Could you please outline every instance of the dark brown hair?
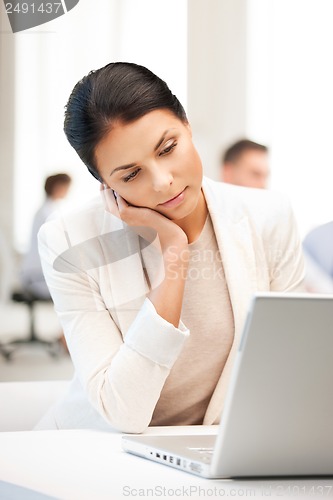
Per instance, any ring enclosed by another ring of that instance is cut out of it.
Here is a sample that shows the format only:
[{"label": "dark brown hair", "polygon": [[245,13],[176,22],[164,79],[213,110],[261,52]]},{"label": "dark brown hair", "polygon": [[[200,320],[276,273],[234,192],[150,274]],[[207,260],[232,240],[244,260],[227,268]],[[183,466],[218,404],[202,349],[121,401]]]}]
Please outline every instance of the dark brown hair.
[{"label": "dark brown hair", "polygon": [[168,109],[183,122],[187,122],[185,111],[175,95],[171,92],[166,83],[145,67],[136,64],[123,62],[111,63],[100,69],[91,72],[76,84],[70,96],[66,106],[64,128],[65,133],[70,144],[76,151],[92,175],[102,182],[97,167],[95,157],[96,146],[111,129],[114,122],[119,121],[129,123],[156,109]]},{"label": "dark brown hair", "polygon": [[221,164],[230,163],[236,163],[240,157],[243,153],[250,150],[254,150],[263,152],[267,153],[269,149],[265,146],[247,139],[243,139],[236,142],[229,147],[224,153],[221,159]]},{"label": "dark brown hair", "polygon": [[48,197],[52,196],[57,186],[62,185],[67,185],[71,183],[71,177],[65,173],[60,173],[47,177],[45,181],[44,187],[46,194]]}]

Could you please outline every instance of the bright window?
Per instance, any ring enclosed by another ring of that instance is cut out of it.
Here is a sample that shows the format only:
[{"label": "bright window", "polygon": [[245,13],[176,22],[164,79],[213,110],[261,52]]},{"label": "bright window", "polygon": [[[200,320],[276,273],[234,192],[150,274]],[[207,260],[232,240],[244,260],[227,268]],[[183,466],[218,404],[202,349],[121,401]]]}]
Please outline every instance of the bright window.
[{"label": "bright window", "polygon": [[271,187],[288,194],[292,202],[297,218],[302,236],[314,226],[333,219],[332,195],[333,175],[332,121],[333,111],[333,71],[332,58],[333,36],[332,24],[333,16],[333,2],[329,0],[249,0],[248,5],[249,22],[248,41],[249,58],[248,71],[248,135],[270,145],[272,170]]}]

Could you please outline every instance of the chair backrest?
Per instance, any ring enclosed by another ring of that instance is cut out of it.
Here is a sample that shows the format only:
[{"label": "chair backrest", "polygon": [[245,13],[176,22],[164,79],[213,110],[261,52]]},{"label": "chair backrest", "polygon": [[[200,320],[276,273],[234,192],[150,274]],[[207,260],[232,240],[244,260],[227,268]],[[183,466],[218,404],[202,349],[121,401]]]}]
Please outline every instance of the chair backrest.
[{"label": "chair backrest", "polygon": [[65,392],[69,384],[68,380],[59,380],[55,381],[51,380],[49,381],[9,382],[0,382],[0,431],[19,431],[32,430],[39,420],[47,411]]}]

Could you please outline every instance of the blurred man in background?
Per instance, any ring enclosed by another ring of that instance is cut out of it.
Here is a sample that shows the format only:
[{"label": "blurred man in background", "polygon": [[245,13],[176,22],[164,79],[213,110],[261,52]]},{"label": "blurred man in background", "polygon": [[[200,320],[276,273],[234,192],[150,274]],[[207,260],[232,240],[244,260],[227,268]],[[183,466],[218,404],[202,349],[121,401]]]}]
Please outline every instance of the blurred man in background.
[{"label": "blurred man in background", "polygon": [[40,228],[51,214],[59,208],[63,199],[67,196],[71,182],[70,176],[65,173],[60,173],[46,178],[44,186],[46,196],[42,205],[36,213],[33,222],[30,240],[30,246],[28,251],[23,260],[21,272],[22,290],[25,295],[33,300],[46,300],[50,299],[50,294],[43,275],[38,249],[37,235]]},{"label": "blurred man in background", "polygon": [[247,139],[243,139],[230,146],[225,152],[222,158],[221,165],[221,180],[227,183],[256,188],[267,188],[268,180],[270,171],[269,166],[268,147],[254,142]]}]

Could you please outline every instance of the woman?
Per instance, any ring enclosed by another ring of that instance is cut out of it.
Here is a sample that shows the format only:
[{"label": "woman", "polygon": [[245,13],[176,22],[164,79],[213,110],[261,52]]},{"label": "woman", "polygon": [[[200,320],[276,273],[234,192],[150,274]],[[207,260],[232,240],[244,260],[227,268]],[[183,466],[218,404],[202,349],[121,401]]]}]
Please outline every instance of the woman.
[{"label": "woman", "polygon": [[295,291],[303,279],[303,265],[299,240],[289,205],[281,195],[222,184],[203,178],[201,161],[192,142],[191,130],[183,108],[164,82],[146,68],[131,63],[113,63],[84,77],[74,88],[66,107],[65,132],[69,141],[89,170],[102,184],[102,196],[78,212],[46,224],[40,232],[40,250],[45,276],[64,330],[76,372],[68,394],[41,423],[39,428],[83,428],[116,429],[126,432],[143,432],[148,425],[212,424],[219,421],[230,373],[250,298],[255,291]]}]

